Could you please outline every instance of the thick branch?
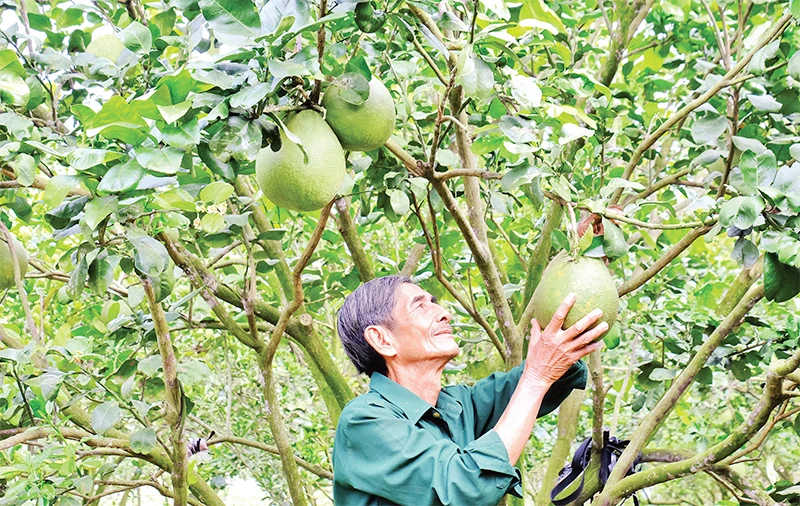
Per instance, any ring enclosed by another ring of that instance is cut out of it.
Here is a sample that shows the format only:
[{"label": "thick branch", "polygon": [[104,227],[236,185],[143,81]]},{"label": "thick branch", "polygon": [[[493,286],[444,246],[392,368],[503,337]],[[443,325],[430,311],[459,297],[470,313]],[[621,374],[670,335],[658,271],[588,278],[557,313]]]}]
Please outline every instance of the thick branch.
[{"label": "thick branch", "polygon": [[350,214],[350,197],[340,197],[335,203],[337,211],[336,218],[338,228],[346,244],[362,282],[367,282],[375,277],[375,273],[370,258],[366,253],[352,217]]},{"label": "thick branch", "polygon": [[175,495],[174,506],[186,506],[188,499],[188,452],[185,434],[185,413],[183,407],[183,394],[177,375],[177,362],[169,333],[169,327],[162,306],[157,300],[151,280],[145,276],[140,277],[153,321],[163,365],[163,377],[166,393],[166,411],[164,417],[171,427],[172,457],[173,466],[171,474],[173,489]]}]

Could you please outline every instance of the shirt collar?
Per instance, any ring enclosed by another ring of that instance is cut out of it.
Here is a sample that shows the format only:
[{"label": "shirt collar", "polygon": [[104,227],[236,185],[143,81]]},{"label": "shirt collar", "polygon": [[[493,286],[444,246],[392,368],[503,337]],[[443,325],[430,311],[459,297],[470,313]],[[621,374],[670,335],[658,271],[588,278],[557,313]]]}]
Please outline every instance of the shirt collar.
[{"label": "shirt collar", "polygon": [[432,406],[412,392],[384,375],[380,373],[374,372],[371,376],[370,389],[375,391],[388,401],[403,411],[406,416],[412,423],[416,424],[425,413],[432,408]]}]

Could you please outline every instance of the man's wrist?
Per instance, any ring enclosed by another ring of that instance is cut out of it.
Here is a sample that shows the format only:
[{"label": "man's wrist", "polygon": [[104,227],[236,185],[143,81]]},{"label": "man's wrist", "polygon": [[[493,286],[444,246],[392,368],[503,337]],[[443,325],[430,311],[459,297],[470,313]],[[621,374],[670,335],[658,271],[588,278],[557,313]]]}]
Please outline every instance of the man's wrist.
[{"label": "man's wrist", "polygon": [[524,385],[524,388],[529,389],[539,389],[545,392],[549,389],[553,382],[535,371],[526,368],[523,373],[520,379],[520,384]]}]

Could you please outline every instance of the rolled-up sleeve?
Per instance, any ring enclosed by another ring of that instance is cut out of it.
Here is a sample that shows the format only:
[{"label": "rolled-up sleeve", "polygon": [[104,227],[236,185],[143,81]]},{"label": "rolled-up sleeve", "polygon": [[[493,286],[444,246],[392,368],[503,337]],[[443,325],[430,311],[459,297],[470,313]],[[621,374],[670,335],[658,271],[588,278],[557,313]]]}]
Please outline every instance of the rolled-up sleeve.
[{"label": "rolled-up sleeve", "polygon": [[[525,362],[507,372],[496,372],[477,382],[470,388],[470,395],[476,415],[475,434],[480,435],[485,434],[494,427],[510,401],[522,374]],[[566,373],[550,387],[543,400],[538,415],[540,417],[552,412],[565,400],[574,389],[585,389],[588,375],[587,368],[582,361],[578,361],[570,367]]]},{"label": "rolled-up sleeve", "polygon": [[343,412],[337,430],[334,453],[335,482],[402,505],[425,505],[429,504],[495,506],[508,491],[520,483],[519,471],[510,464],[506,448],[497,433],[492,430],[463,448],[448,439],[437,439],[429,432],[414,425],[408,420],[400,417],[389,408],[371,405],[369,410],[362,409]]}]

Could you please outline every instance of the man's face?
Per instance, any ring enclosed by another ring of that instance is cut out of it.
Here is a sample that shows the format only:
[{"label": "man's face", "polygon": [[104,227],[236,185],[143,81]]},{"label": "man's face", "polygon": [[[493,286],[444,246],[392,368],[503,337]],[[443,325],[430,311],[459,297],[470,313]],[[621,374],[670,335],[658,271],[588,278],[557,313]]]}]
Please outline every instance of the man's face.
[{"label": "man's face", "polygon": [[394,324],[390,331],[396,354],[396,358],[406,363],[440,359],[448,360],[459,355],[460,349],[454,338],[450,324],[453,315],[436,303],[436,298],[418,286],[410,283],[403,283],[397,289],[395,296],[395,303],[392,313]]}]

